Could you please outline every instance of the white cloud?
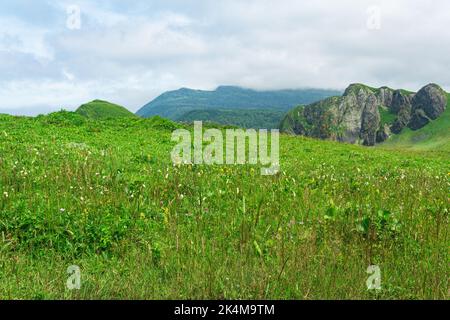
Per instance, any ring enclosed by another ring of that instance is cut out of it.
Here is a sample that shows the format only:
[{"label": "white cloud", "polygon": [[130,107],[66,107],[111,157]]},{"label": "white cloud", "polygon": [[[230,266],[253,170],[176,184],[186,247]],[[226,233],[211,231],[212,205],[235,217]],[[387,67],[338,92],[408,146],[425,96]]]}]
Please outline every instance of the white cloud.
[{"label": "white cloud", "polygon": [[146,60],[158,58],[163,59],[170,57],[174,57],[192,55],[200,55],[205,51],[206,45],[198,35],[196,35],[185,29],[188,19],[182,21],[183,17],[178,15],[173,15],[169,17],[163,17],[160,21],[148,22],[140,18],[124,23],[122,22],[112,27],[106,29],[92,30],[83,30],[80,32],[74,32],[68,31],[58,38],[58,48],[64,52],[74,52],[79,55],[94,57],[98,59],[111,59],[125,63],[128,61],[133,65],[133,59]]},{"label": "white cloud", "polygon": [[[315,87],[344,89],[350,82],[364,82],[376,86],[386,85],[416,90],[428,82],[437,82],[450,91],[450,75],[445,69],[450,63],[450,43],[449,2],[444,0],[427,1],[423,0],[349,0],[283,1],[255,0],[146,2],[140,1],[125,5],[117,1],[82,1],[78,2],[82,12],[82,30],[70,30],[65,27],[65,8],[71,1],[57,2],[55,9],[63,16],[55,24],[40,28],[15,17],[0,17],[6,26],[0,33],[0,52],[21,53],[20,59],[14,65],[20,69],[15,72],[0,62],[0,67],[8,71],[0,75],[0,97],[4,104],[19,109],[39,108],[44,105],[54,109],[62,105],[73,107],[87,100],[98,98],[114,101],[135,110],[165,90],[175,89],[181,86],[208,89],[223,84],[231,84],[260,89]],[[381,13],[380,30],[367,29],[368,7],[378,6]],[[29,66],[24,61],[30,57]]]},{"label": "white cloud", "polygon": [[0,34],[0,52],[3,51],[23,53],[33,55],[36,59],[43,60],[51,60],[53,57],[53,50],[45,45],[45,38],[48,33],[48,30],[43,28],[34,26],[15,18],[7,17],[0,17],[0,23],[1,27]]},{"label": "white cloud", "polygon": [[63,68],[62,73],[67,80],[71,81],[75,80],[75,76],[71,73],[65,69],[64,70]]}]

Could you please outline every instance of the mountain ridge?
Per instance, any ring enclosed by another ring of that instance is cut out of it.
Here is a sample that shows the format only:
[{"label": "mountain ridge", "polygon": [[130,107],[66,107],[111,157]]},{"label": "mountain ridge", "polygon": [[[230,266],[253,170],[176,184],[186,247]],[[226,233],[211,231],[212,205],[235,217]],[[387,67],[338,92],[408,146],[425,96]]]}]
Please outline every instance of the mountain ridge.
[{"label": "mountain ridge", "polygon": [[323,139],[328,139],[371,146],[384,142],[394,135],[398,135],[406,128],[416,131],[431,123],[442,115],[446,109],[449,95],[439,86],[433,83],[425,86],[416,93],[407,90],[399,89],[395,90],[387,87],[374,88],[361,84],[351,84],[340,97],[333,97],[305,106],[301,106],[289,111],[280,124],[280,128],[282,132],[298,135],[303,135]]},{"label": "mountain ridge", "polygon": [[156,98],[142,107],[136,114],[143,117],[147,117],[157,115],[168,118],[172,120],[178,120],[185,114],[191,111],[206,109],[261,109],[280,110],[286,112],[290,109],[300,104],[311,103],[333,95],[342,93],[336,90],[314,89],[298,89],[270,90],[264,91],[245,88],[234,86],[220,86],[211,91],[185,88],[166,92]]}]

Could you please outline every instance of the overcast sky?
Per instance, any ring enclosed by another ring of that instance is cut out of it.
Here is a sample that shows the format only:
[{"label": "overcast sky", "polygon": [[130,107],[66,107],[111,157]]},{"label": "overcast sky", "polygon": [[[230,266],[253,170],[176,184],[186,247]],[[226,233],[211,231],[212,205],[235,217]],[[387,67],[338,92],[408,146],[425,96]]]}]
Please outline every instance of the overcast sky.
[{"label": "overcast sky", "polygon": [[[82,103],[98,98],[121,104],[134,111],[165,91],[186,87],[201,89],[213,89],[219,85],[237,85],[257,89],[303,88],[307,87],[344,89],[349,83],[362,82],[374,86],[388,85],[392,87],[416,90],[427,83],[435,82],[450,90],[450,1],[446,0],[338,0],[210,0],[206,1],[100,0],[85,1],[1,0],[0,5],[0,112],[19,114],[39,114],[63,108],[73,110]],[[82,13],[77,20],[77,9]]]}]

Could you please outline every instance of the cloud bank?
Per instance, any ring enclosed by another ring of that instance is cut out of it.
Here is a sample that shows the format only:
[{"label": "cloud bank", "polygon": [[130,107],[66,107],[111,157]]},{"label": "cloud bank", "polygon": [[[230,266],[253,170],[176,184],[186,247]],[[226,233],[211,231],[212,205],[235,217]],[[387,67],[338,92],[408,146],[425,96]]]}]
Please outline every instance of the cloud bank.
[{"label": "cloud bank", "polygon": [[[450,74],[445,68],[450,65],[450,23],[448,17],[450,2],[443,0],[428,1],[424,0],[362,0],[271,1],[267,0],[189,1],[151,1],[139,0],[127,2],[117,0],[101,1],[47,1],[5,0],[0,5],[0,112],[19,114],[33,114],[44,113],[62,108],[72,110],[84,102],[98,98],[112,101],[123,105],[134,111],[164,91],[185,87],[212,89],[219,85],[237,85],[257,89],[271,89],[311,87],[343,89],[350,83],[362,82],[375,86],[387,85],[396,88],[418,89],[429,82],[437,82],[450,91]],[[73,7],[80,9],[79,27],[73,24],[74,14]]]}]

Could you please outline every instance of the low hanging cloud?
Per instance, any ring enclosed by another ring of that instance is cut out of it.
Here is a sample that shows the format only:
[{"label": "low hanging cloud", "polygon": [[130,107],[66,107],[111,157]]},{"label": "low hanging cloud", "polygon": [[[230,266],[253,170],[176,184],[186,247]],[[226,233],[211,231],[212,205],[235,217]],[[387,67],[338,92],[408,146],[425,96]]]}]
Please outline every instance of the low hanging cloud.
[{"label": "low hanging cloud", "polygon": [[[219,85],[238,85],[256,89],[273,89],[310,87],[343,89],[351,82],[363,82],[375,86],[388,85],[395,88],[417,89],[429,82],[438,83],[450,90],[450,75],[445,69],[450,63],[450,45],[447,40],[450,36],[448,16],[450,4],[447,0],[412,0],[334,1],[330,0],[302,1],[295,0],[273,1],[266,0],[236,1],[150,1],[138,0],[127,3],[115,0],[105,1],[39,1],[5,0],[0,5],[0,111],[18,114],[39,114],[62,108],[72,110],[86,101],[98,98],[113,101],[135,110],[165,91],[185,87],[212,89]],[[72,6],[80,10],[80,24],[74,28],[68,23],[73,16]]]}]

